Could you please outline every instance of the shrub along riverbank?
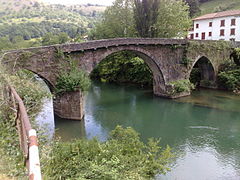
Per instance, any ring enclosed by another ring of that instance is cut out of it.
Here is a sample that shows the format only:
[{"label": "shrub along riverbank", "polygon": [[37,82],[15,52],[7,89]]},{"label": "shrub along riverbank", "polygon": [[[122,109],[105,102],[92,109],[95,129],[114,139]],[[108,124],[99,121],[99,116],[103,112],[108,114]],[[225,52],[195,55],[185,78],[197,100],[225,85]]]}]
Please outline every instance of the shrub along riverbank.
[{"label": "shrub along riverbank", "polygon": [[219,88],[232,91],[235,93],[239,94],[240,92],[240,67],[238,65],[231,63],[227,63],[229,64],[223,64],[218,75],[217,81]]},{"label": "shrub along riverbank", "polygon": [[[4,174],[8,176],[13,177],[24,178],[26,175],[26,169],[24,168],[24,164],[23,157],[21,151],[19,147],[19,139],[15,119],[16,118],[14,114],[16,110],[12,108],[10,100],[6,97],[6,93],[5,89],[8,85],[12,85],[17,91],[22,98],[24,102],[33,125],[34,126],[36,125],[34,120],[42,105],[43,99],[49,96],[41,87],[39,84],[32,79],[32,74],[22,72],[12,75],[6,72],[4,68],[0,66],[0,155],[1,159],[0,170],[0,174]],[[43,138],[44,137],[40,138],[40,142],[43,142]]]}]

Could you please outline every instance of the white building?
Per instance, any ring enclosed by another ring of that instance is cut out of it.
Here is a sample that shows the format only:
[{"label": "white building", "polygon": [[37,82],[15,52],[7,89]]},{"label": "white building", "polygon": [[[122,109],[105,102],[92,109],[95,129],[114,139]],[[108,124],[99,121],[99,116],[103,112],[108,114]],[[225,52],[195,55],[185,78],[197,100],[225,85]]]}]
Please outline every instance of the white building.
[{"label": "white building", "polygon": [[232,11],[227,11],[208,14],[193,19],[193,23],[194,27],[193,28],[189,33],[189,39],[204,40],[225,40],[230,41],[228,40],[235,41],[240,41],[240,10],[230,10]]}]

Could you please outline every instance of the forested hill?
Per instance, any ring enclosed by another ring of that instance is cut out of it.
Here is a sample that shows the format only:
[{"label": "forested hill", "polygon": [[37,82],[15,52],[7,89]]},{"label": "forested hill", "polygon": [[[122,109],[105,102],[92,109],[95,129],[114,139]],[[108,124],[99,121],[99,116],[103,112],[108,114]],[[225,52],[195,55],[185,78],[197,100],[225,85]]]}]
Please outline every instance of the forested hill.
[{"label": "forested hill", "polygon": [[230,10],[240,9],[240,0],[204,0],[207,1],[200,4],[201,14],[205,14],[215,12]]},{"label": "forested hill", "polygon": [[[44,36],[48,35],[49,39],[53,37],[57,34],[62,33],[63,38],[68,38],[77,40],[81,40],[93,26],[95,22],[99,20],[103,11],[107,7],[88,4],[86,5],[75,5],[71,6],[57,5],[51,5],[42,3],[40,0],[0,0],[0,49],[18,48],[42,45],[40,42]],[[53,38],[52,43],[61,43]]]},{"label": "forested hill", "polygon": [[240,0],[185,0],[183,1],[187,2],[190,7],[190,16],[193,17],[194,17],[210,13],[218,12],[223,11],[231,10],[240,9]]}]

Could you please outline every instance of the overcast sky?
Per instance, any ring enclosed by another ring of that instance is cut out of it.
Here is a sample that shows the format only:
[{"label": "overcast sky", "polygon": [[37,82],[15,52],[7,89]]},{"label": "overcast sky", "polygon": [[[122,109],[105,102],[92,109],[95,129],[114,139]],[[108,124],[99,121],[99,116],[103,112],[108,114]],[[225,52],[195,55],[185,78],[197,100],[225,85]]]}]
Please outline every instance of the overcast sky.
[{"label": "overcast sky", "polygon": [[85,4],[89,3],[92,4],[107,5],[111,5],[114,0],[42,0],[42,1],[54,4],[66,4],[64,5],[69,4]]}]

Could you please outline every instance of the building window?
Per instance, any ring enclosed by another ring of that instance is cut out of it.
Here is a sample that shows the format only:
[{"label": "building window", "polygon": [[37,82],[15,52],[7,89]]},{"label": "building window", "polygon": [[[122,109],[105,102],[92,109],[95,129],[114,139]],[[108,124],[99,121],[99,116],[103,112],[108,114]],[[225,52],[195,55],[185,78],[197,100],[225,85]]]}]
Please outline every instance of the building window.
[{"label": "building window", "polygon": [[198,37],[199,35],[200,34],[196,33],[195,37]]},{"label": "building window", "polygon": [[223,27],[225,26],[225,20],[221,20],[221,22],[220,26]]},{"label": "building window", "polygon": [[212,32],[209,32],[209,37],[213,36],[212,35]]},{"label": "building window", "polygon": [[196,24],[196,28],[199,28],[199,24]]},{"label": "building window", "polygon": [[212,27],[212,22],[209,22],[209,27]]},{"label": "building window", "polygon": [[222,28],[220,31],[220,36],[224,36],[224,30]]},{"label": "building window", "polygon": [[231,28],[230,35],[235,35],[235,29],[233,28],[232,30]]},{"label": "building window", "polygon": [[190,39],[194,39],[194,34],[190,34]]},{"label": "building window", "polygon": [[236,19],[231,19],[231,26],[235,26],[236,24]]}]

